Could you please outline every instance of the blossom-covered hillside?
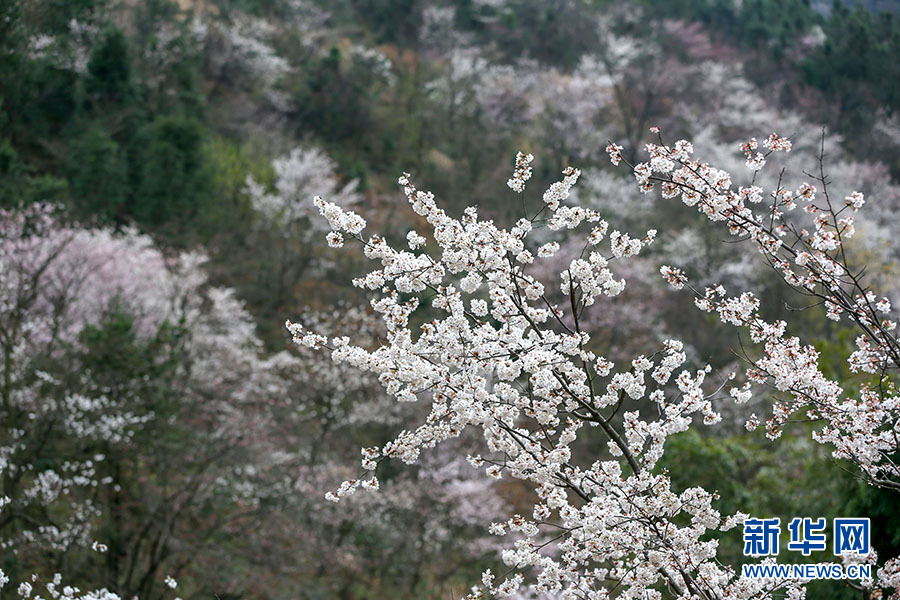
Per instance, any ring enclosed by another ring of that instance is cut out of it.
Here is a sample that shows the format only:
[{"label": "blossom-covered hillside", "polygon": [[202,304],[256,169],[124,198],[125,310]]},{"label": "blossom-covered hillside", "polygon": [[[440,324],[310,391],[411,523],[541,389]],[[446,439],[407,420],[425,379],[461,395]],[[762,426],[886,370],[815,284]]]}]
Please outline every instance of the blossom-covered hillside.
[{"label": "blossom-covered hillside", "polygon": [[[10,0],[0,3],[0,560],[0,596],[50,599],[429,598],[890,598],[900,593],[898,334],[900,239],[900,28],[895,3],[788,0]],[[873,550],[864,556],[787,552],[787,524],[795,518],[870,518]],[[765,561],[874,566],[874,576],[855,580],[747,579],[740,567]],[[747,518],[780,519],[784,540],[778,557],[748,556],[740,534]]]}]

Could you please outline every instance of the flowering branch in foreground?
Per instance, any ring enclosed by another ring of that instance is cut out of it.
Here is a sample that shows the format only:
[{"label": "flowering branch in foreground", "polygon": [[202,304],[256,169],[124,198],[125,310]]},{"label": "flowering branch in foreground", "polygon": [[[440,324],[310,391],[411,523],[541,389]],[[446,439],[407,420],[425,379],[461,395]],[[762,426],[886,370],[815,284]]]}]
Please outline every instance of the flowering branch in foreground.
[{"label": "flowering branch in foreground", "polygon": [[[632,167],[639,184],[647,191],[658,185],[664,198],[679,198],[715,222],[722,222],[732,234],[753,243],[766,262],[791,288],[825,306],[827,318],[837,321],[847,319],[857,328],[856,349],[847,360],[851,372],[877,375],[875,386],[867,384],[848,394],[837,381],[828,379],[818,367],[818,351],[787,333],[787,322],[767,322],[759,316],[760,301],[749,291],[730,297],[722,286],[711,286],[702,291],[694,290],[699,309],[717,314],[723,322],[748,329],[752,341],[763,346],[762,356],[754,360],[746,373],[750,382],[770,385],[788,394],[791,401],[775,403],[773,416],[766,424],[768,437],[777,439],[789,417],[799,410],[808,410],[808,418],[825,422],[813,435],[817,441],[833,445],[835,458],[853,461],[873,485],[900,490],[900,467],[895,461],[900,444],[896,435],[900,424],[900,398],[888,375],[900,368],[900,343],[896,335],[896,322],[888,317],[892,307],[887,298],[878,299],[848,263],[844,242],[854,234],[854,214],[864,205],[864,197],[856,191],[837,203],[830,196],[821,156],[816,186],[804,182],[796,191],[779,186],[768,194],[755,184],[732,190],[731,175],[692,158],[688,142],[677,142],[673,150],[661,144],[647,144],[650,161]],[[748,167],[756,171],[774,151],[790,151],[790,142],[774,133],[763,144],[768,153],[751,156],[750,151],[758,146],[755,139],[742,146],[748,157]],[[663,273],[678,290],[687,282],[680,273]],[[737,401],[749,399],[749,382],[743,390],[729,390]],[[798,213],[802,211],[812,223],[807,225]]]},{"label": "flowering branch in foreground", "polygon": [[[732,567],[717,562],[717,541],[708,534],[741,525],[747,514],[721,515],[713,506],[716,495],[696,486],[676,494],[665,470],[657,468],[668,436],[689,429],[696,418],[710,426],[720,421],[713,400],[747,401],[752,383],[740,387],[710,381],[711,366],[689,370],[681,342],[671,339],[620,366],[592,352],[591,338],[581,325],[603,297],[617,297],[627,283],[616,276],[617,265],[640,254],[655,239],[655,229],[637,236],[614,230],[594,210],[566,203],[581,173],[570,166],[543,195],[543,208],[504,230],[469,208],[456,220],[439,208],[431,193],[415,189],[406,173],[399,181],[414,212],[431,224],[435,246],[428,252],[425,236],[410,231],[408,249],[392,247],[383,237],[361,235],[366,224],[362,217],[317,197],[314,202],[331,227],[329,245],[341,245],[345,236],[361,243],[365,255],[379,266],[353,283],[378,294],[370,303],[388,328],[385,342],[374,350],[353,345],[348,337],[324,337],[296,323],[286,323],[297,344],[330,351],[332,359],[372,373],[399,402],[431,401],[431,412],[420,425],[379,448],[363,448],[362,477],[345,482],[327,498],[337,501],[359,490],[378,490],[377,465],[388,457],[414,464],[421,452],[472,428],[481,429],[485,452],[468,460],[492,478],[513,477],[531,484],[539,497],[530,518],[518,515],[490,526],[491,533],[511,538],[501,557],[511,570],[499,577],[488,570],[468,598],[513,596],[524,584],[526,574],[533,574],[532,590],[565,598],[659,598],[666,594],[681,598],[768,598],[776,589],[796,599],[804,594],[801,580],[740,579]],[[887,301],[878,302],[846,268],[841,241],[852,234],[852,217],[863,201],[855,195],[835,208],[822,177],[824,202],[815,202],[817,190],[808,184],[795,192],[779,188],[770,194],[771,205],[764,204],[765,191],[753,185],[733,191],[731,175],[692,159],[692,144],[679,140],[672,149],[660,143],[646,146],[651,160],[631,167],[643,192],[659,186],[665,198],[678,197],[737,235],[754,240],[767,262],[797,289],[827,301],[831,318],[845,314],[863,330],[851,366],[884,375],[899,353],[892,322],[880,318]],[[754,341],[764,345],[764,355],[747,371],[751,382],[767,382],[793,395],[791,404],[776,404],[768,433],[775,438],[791,412],[805,406],[827,424],[816,433],[817,440],[834,444],[836,456],[852,459],[875,484],[895,487],[896,415],[893,387],[863,388],[858,399],[845,399],[842,388],[818,371],[815,350],[786,335],[786,323],[767,323],[758,315],[759,301],[748,292],[731,299],[720,286],[698,293],[698,308],[717,313],[723,321],[748,328]],[[538,227],[582,236],[585,242],[555,283],[539,281],[529,272],[533,264],[556,255],[561,245],[554,241],[537,245],[532,234]],[[758,143],[747,144],[748,166],[756,171],[773,151],[789,151],[791,142],[774,134],[763,143],[767,153],[754,155]],[[583,427],[599,428],[608,446],[587,462],[573,459],[592,451],[578,441]],[[510,187],[521,194],[530,174],[530,156],[519,154]],[[812,234],[784,217],[799,201],[815,219]],[[679,268],[663,265],[660,271],[676,289],[690,285]],[[434,318],[413,332],[409,318],[428,301]],[[607,148],[614,164],[622,162],[621,147],[612,144]],[[547,289],[557,286],[565,301],[559,306]]]}]

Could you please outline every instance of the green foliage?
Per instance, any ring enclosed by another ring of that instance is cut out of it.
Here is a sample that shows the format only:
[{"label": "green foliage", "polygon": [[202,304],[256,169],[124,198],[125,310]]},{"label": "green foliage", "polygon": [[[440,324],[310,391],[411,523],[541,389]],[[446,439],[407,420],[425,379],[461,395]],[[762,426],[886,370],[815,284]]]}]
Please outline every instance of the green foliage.
[{"label": "green foliage", "polygon": [[820,20],[812,8],[809,0],[745,0],[739,3],[728,0],[643,0],[657,14],[703,23],[709,28],[712,34],[747,47],[762,47],[770,49],[777,58],[781,58],[785,51],[793,45],[798,39]]},{"label": "green foliage", "polygon": [[820,353],[819,366],[825,376],[841,381],[848,382],[855,380],[861,384],[860,377],[850,372],[847,360],[852,350],[855,337],[854,331],[848,327],[840,327],[832,326],[829,322],[828,327],[837,331],[830,331],[818,338],[814,344],[816,350]]},{"label": "green foliage", "polygon": [[239,213],[242,220],[250,216],[247,211],[249,207],[243,192],[248,177],[252,177],[257,181],[268,183],[274,178],[274,172],[270,162],[262,151],[251,144],[241,144],[219,136],[206,142],[204,153],[212,187],[218,191],[221,199],[229,205],[227,210]]},{"label": "green foliage", "polygon": [[160,383],[173,379],[179,366],[179,347],[184,333],[178,325],[163,324],[153,336],[146,340],[140,339],[136,331],[134,318],[124,306],[114,306],[99,324],[86,326],[80,336],[83,347],[79,350],[77,358],[80,368],[90,373],[93,383],[106,390],[108,395],[117,400],[135,402],[139,405],[134,409],[144,412],[153,411],[157,417],[164,417],[175,409],[177,399],[166,394],[166,387]]},{"label": "green foliage", "polygon": [[421,0],[350,0],[353,8],[359,19],[366,24],[376,39],[380,42],[406,47],[416,45],[422,23],[422,13],[425,3]]},{"label": "green foliage", "polygon": [[570,69],[576,66],[582,55],[597,46],[597,23],[592,14],[593,5],[600,5],[604,3],[585,0],[511,0],[496,8],[485,6],[477,9],[472,2],[461,3],[457,9],[456,18],[457,24],[468,27],[495,42],[510,61],[523,56],[529,56],[545,64]]},{"label": "green foliage", "polygon": [[29,24],[35,28],[48,33],[61,34],[68,32],[73,19],[85,23],[91,21],[106,8],[107,0],[43,0],[39,2],[27,2],[23,0],[11,0],[12,3],[21,4]]},{"label": "green foliage", "polygon": [[128,182],[127,161],[117,142],[103,129],[97,126],[93,126],[82,135],[74,140],[70,146],[66,170],[71,187],[71,201],[77,215],[87,219],[96,219],[102,222],[114,222],[122,219],[124,206],[128,197]]},{"label": "green foliage", "polygon": [[[104,2],[83,0],[26,5],[20,2],[5,3],[3,27],[11,35],[3,41],[0,63],[0,122],[10,125],[0,145],[0,204],[10,206],[41,200],[67,201],[79,218],[101,223],[123,223],[133,219],[152,228],[193,238],[200,234],[189,220],[205,213],[196,222],[204,226],[214,221],[211,199],[214,195],[203,150],[210,134],[201,119],[203,102],[196,85],[197,61],[175,3],[161,0],[140,4],[135,35],[130,38],[113,21]],[[68,68],[85,40],[69,31],[71,19],[78,19],[82,26],[98,32],[84,73]],[[29,56],[25,49],[28,37],[38,34],[53,34],[49,56]],[[148,66],[145,58],[166,52],[176,59]],[[162,49],[156,31],[161,28],[175,32]]]},{"label": "green foliage", "polygon": [[6,208],[24,206],[36,202],[52,202],[64,199],[68,189],[67,181],[50,175],[35,175],[30,167],[21,160],[15,149],[8,139],[0,138],[0,207]]},{"label": "green foliage", "polygon": [[359,180],[360,189],[367,189],[372,172],[389,175],[392,180],[397,171],[415,168],[422,160],[424,137],[423,133],[424,105],[428,102],[422,89],[423,67],[418,58],[408,53],[394,64],[395,82],[389,87],[383,76],[365,59],[334,45],[329,51],[303,65],[303,74],[291,92],[298,108],[294,120],[300,135],[307,136],[312,133],[327,149],[347,178]]},{"label": "green foliage", "polygon": [[852,120],[862,118],[861,112],[872,111],[881,105],[892,112],[900,106],[900,88],[895,84],[900,78],[900,67],[896,58],[900,52],[900,20],[889,12],[874,14],[859,6],[852,10],[840,3],[835,3],[831,17],[824,28],[826,40],[802,65],[808,82],[828,93],[839,97],[844,107],[850,111],[848,117]]},{"label": "green foliage", "polygon": [[23,70],[16,94],[8,96],[9,120],[24,138],[54,138],[68,125],[79,107],[80,95],[78,87],[79,79],[76,73],[55,66],[43,61],[36,61]]},{"label": "green foliage", "polygon": [[[22,14],[22,8],[20,2],[2,2],[0,6],[0,73],[7,76],[12,72],[21,59],[18,50],[23,46],[25,39],[25,31]],[[0,90],[4,80],[0,79]]]},{"label": "green foliage", "polygon": [[133,165],[134,193],[129,211],[138,222],[155,228],[171,225],[179,229],[190,219],[205,216],[204,211],[210,208],[214,199],[210,185],[209,173],[204,167],[203,145],[206,131],[201,123],[194,118],[179,116],[158,117],[138,132],[133,147],[134,161]]},{"label": "green foliage", "polygon": [[900,514],[897,510],[897,491],[865,485],[861,485],[856,488],[856,494],[851,497],[848,514],[859,515],[870,518],[872,531],[878,533],[876,548],[882,561],[888,558],[900,555]]},{"label": "green foliage", "polygon": [[97,96],[104,102],[120,102],[128,98],[132,92],[131,87],[131,68],[129,60],[127,41],[123,32],[117,28],[112,28],[107,31],[102,41],[94,51],[88,64],[88,71],[89,75],[87,85],[88,92]]},{"label": "green foliage", "polygon": [[[734,435],[726,437],[706,436],[694,429],[669,438],[660,468],[668,468],[674,491],[679,492],[689,487],[698,486],[708,490],[717,490],[720,496],[717,508],[725,515],[740,511],[760,517],[781,517],[783,526],[796,516],[824,517],[830,521],[834,517],[864,515],[868,516],[870,507],[864,507],[859,499],[868,487],[854,479],[850,467],[830,459],[828,448],[812,442],[807,428],[797,427],[776,442],[768,441],[760,430],[752,434]],[[719,535],[722,561],[728,564],[741,564],[744,560],[740,527]],[[900,536],[900,520],[893,516],[883,536]],[[791,562],[802,562],[802,556],[791,555]],[[783,556],[780,562],[789,562]],[[782,552],[787,547],[782,543]]]},{"label": "green foliage", "polygon": [[199,77],[203,57],[194,37],[191,33],[191,14],[184,12],[174,0],[145,0],[135,5],[132,27],[135,31],[128,37],[133,48],[132,71],[141,84],[141,101],[145,109],[154,116],[165,114],[185,114],[202,120],[204,116],[205,98],[200,88]]},{"label": "green foliage", "polygon": [[244,13],[259,16],[274,12],[278,12],[285,6],[283,0],[214,0],[214,4],[224,15],[228,15],[232,13]]},{"label": "green foliage", "polygon": [[328,142],[337,143],[358,140],[365,135],[371,122],[370,115],[370,106],[367,96],[367,78],[360,78],[361,73],[359,69],[354,69],[352,60],[344,60],[341,51],[337,46],[333,46],[328,53],[312,61],[299,88],[293,94],[298,107],[301,127],[308,128]]},{"label": "green foliage", "polygon": [[810,5],[810,0],[746,0],[740,4],[740,9],[737,19],[740,24],[739,36],[742,42],[748,46],[759,45],[768,46],[779,59],[787,49],[794,45],[798,37],[807,32],[818,20]]}]

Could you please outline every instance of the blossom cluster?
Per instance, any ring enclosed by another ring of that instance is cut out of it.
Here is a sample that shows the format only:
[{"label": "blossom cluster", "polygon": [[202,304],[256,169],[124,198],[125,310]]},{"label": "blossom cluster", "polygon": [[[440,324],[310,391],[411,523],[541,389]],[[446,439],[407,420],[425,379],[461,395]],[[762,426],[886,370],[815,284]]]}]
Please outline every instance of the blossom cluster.
[{"label": "blossom cluster", "polygon": [[[734,189],[732,175],[693,158],[682,140],[671,149],[663,145],[648,144],[649,161],[633,165],[634,174],[645,191],[658,184],[664,198],[680,197],[684,204],[694,207],[712,221],[723,223],[732,235],[750,240],[774,271],[797,292],[818,300],[825,308],[827,318],[837,321],[845,318],[858,329],[857,348],[847,359],[850,371],[878,375],[881,385],[864,384],[850,392],[820,371],[818,350],[789,333],[786,321],[767,322],[760,314],[760,300],[749,290],[731,298],[720,284],[694,291],[698,309],[717,314],[722,322],[747,329],[753,342],[763,347],[760,357],[747,357],[751,364],[746,373],[749,383],[769,385],[788,395],[788,401],[777,401],[766,424],[768,437],[777,438],[792,415],[805,409],[807,417],[823,422],[813,435],[816,440],[834,446],[834,457],[853,461],[873,484],[894,488],[900,487],[900,470],[894,459],[899,448],[895,433],[900,425],[900,398],[885,374],[900,367],[900,342],[895,334],[896,322],[887,316],[891,308],[888,298],[879,298],[848,264],[844,242],[854,234],[854,213],[865,204],[863,195],[854,191],[840,203],[831,200],[825,173],[793,190],[780,185],[768,194],[755,184]],[[759,146],[754,138],[741,146],[752,171],[758,170],[772,153],[791,151],[791,141],[772,133],[762,144],[767,153],[750,155]],[[677,290],[685,286],[685,279],[666,266],[661,272]],[[732,389],[731,396],[744,399],[749,391]],[[747,424],[751,430],[759,421],[754,415]],[[804,224],[803,215],[813,223]]]}]

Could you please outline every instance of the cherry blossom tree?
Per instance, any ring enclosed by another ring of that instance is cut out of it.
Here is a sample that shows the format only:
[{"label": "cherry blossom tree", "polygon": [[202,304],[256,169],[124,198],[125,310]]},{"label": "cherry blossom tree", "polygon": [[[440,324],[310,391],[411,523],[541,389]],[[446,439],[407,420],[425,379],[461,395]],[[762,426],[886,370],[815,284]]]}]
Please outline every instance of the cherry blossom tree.
[{"label": "cherry blossom tree", "polygon": [[[776,440],[794,413],[819,422],[813,439],[832,446],[835,457],[852,461],[870,484],[897,489],[897,396],[890,375],[900,364],[889,299],[877,297],[849,262],[845,241],[854,235],[854,216],[865,202],[861,193],[835,198],[824,170],[824,145],[809,181],[788,189],[780,176],[768,191],[756,184],[757,174],[776,152],[790,152],[792,141],[776,135],[742,144],[748,183],[735,189],[731,174],[694,158],[691,142],[647,144],[648,162],[628,164],[619,145],[606,146],[613,164],[627,163],[644,194],[660,188],[663,200],[679,199],[757,250],[765,265],[830,319],[844,319],[858,329],[857,350],[848,358],[851,370],[872,375],[872,380],[850,391],[820,372],[817,351],[789,331],[786,321],[769,322],[760,315],[760,300],[747,290],[731,295],[719,284],[696,290],[677,265],[658,265],[659,273],[677,290],[692,290],[699,310],[716,314],[724,323],[746,329],[759,353],[747,349],[745,375],[715,373],[710,365],[690,365],[682,341],[669,339],[617,364],[594,351],[591,334],[583,326],[591,311],[603,311],[627,286],[621,275],[656,239],[656,229],[634,235],[612,228],[598,211],[572,202],[580,171],[571,167],[543,193],[542,204],[505,229],[469,208],[456,220],[439,207],[431,193],[416,189],[406,173],[399,180],[411,207],[434,230],[430,240],[415,230],[407,235],[408,248],[393,247],[384,237],[362,235],[367,223],[361,216],[317,196],[315,204],[332,229],[326,236],[332,248],[354,241],[377,267],[353,283],[372,292],[371,307],[382,316],[387,335],[375,349],[356,344],[350,336],[326,336],[300,323],[286,322],[295,342],[376,376],[386,391],[401,403],[427,402],[431,409],[422,421],[381,446],[363,448],[362,472],[325,497],[340,503],[358,491],[379,490],[378,468],[389,459],[411,464],[472,429],[482,431],[483,449],[467,459],[492,479],[515,478],[528,483],[539,496],[530,516],[516,514],[490,525],[490,532],[509,539],[502,556],[507,573],[486,572],[468,597],[511,597],[523,589],[527,576],[531,592],[567,598],[647,597],[710,598],[767,598],[777,592],[803,598],[804,581],[740,578],[734,567],[717,562],[717,541],[709,534],[738,527],[748,514],[723,515],[714,507],[717,494],[697,487],[673,491],[667,471],[657,468],[668,437],[700,424],[711,426],[722,420],[717,406],[773,392],[767,435]],[[509,187],[521,195],[532,174],[532,156],[519,153]],[[537,278],[538,264],[569,250],[555,281]],[[896,587],[898,563],[886,562],[877,586]],[[591,428],[606,437],[606,447],[589,444]],[[759,416],[750,415],[747,428],[759,426]],[[573,235],[581,244],[560,244]],[[547,290],[557,288],[561,302]]]},{"label": "cherry blossom tree", "polygon": [[[0,494],[4,504],[0,517],[0,539],[11,561],[1,565],[8,577],[30,586],[31,569],[45,564],[48,556],[67,568],[72,586],[101,583],[117,594],[162,597],[171,586],[166,579],[191,564],[183,547],[200,547],[221,530],[226,519],[231,527],[253,513],[249,504],[229,500],[247,486],[234,472],[260,455],[253,441],[260,438],[267,419],[259,414],[272,384],[252,319],[231,290],[210,288],[201,267],[205,258],[193,252],[166,258],[147,236],[131,231],[88,230],[66,225],[50,207],[39,205],[0,215],[3,233],[0,249],[3,282],[0,333],[4,370],[2,389],[5,428],[0,439]],[[65,592],[51,573],[41,573],[50,593],[74,597],[80,592]],[[216,519],[197,520],[199,515],[215,508]]]},{"label": "cherry blossom tree", "polygon": [[242,262],[229,259],[227,266],[231,274],[239,273],[241,281],[250,282],[238,288],[242,297],[255,307],[261,333],[266,341],[276,340],[279,345],[283,343],[283,332],[278,324],[286,305],[314,304],[298,287],[305,281],[315,277],[322,277],[334,264],[311,243],[313,237],[327,230],[307,200],[311,195],[325,191],[343,206],[354,206],[362,200],[357,190],[357,180],[342,181],[337,172],[336,162],[322,150],[314,146],[300,146],[270,161],[274,176],[271,185],[247,175],[244,191],[256,216],[243,243],[253,249]]},{"label": "cherry blossom tree", "polygon": [[[87,593],[63,583],[60,574],[41,580],[23,573],[34,556],[44,553],[63,555],[79,547],[102,553],[108,548],[93,537],[94,527],[100,512],[97,490],[113,484],[103,467],[110,449],[121,448],[152,415],[118,399],[98,383],[89,371],[59,369],[81,344],[76,325],[95,324],[123,290],[134,291],[128,284],[154,286],[155,277],[140,283],[131,279],[137,269],[149,274],[157,263],[148,260],[146,239],[130,234],[118,239],[100,231],[95,236],[60,225],[49,206],[35,205],[19,213],[4,211],[0,218],[3,236],[0,245],[0,272],[2,276],[2,310],[0,314],[0,343],[3,359],[3,419],[7,425],[0,439],[0,505],[0,542],[13,562],[4,562],[2,568],[13,569],[8,575],[0,574],[0,584],[8,584],[10,577],[18,579],[18,593],[26,599],[39,586],[53,597],[76,598],[118,598],[105,589]],[[109,258],[131,249],[120,265],[108,265]]]}]

